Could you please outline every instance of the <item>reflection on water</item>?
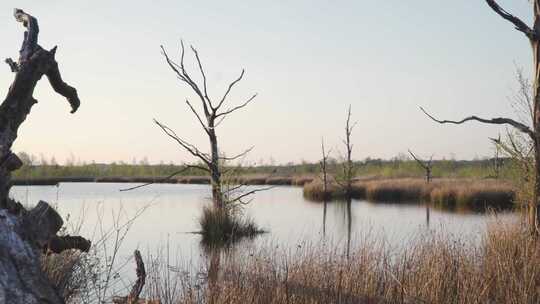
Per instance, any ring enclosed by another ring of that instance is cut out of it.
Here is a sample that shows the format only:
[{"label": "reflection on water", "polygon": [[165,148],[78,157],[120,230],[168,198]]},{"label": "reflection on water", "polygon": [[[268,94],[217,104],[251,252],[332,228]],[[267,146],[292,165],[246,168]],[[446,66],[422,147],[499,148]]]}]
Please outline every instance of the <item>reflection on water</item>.
[{"label": "reflection on water", "polygon": [[[406,204],[378,204],[355,200],[340,202],[314,203],[304,200],[301,188],[284,186],[271,189],[257,194],[253,202],[243,211],[265,230],[270,231],[252,242],[252,246],[270,245],[282,248],[290,248],[309,243],[319,243],[324,239],[343,247],[347,254],[354,249],[355,240],[368,234],[372,237],[383,238],[392,246],[402,246],[415,237],[427,231],[439,231],[453,236],[474,239],[484,231],[487,217],[476,213],[451,213],[422,205]],[[128,258],[135,249],[152,250],[169,241],[172,248],[178,248],[178,253],[183,260],[197,263],[206,256],[199,244],[201,235],[190,233],[199,230],[197,222],[203,205],[210,203],[210,188],[206,185],[175,185],[159,184],[127,192],[119,192],[119,189],[133,186],[124,184],[65,183],[57,187],[31,186],[18,186],[12,188],[12,195],[24,204],[33,205],[42,199],[57,205],[65,219],[70,214],[70,222],[76,222],[78,218],[83,217],[83,225],[81,235],[91,237],[96,235],[96,224],[100,215],[99,208],[103,208],[102,219],[105,225],[112,222],[107,209],[118,210],[122,206],[126,218],[147,205],[151,205],[135,222],[125,240],[120,254]],[[219,257],[210,257],[211,265],[219,265]],[[500,216],[508,217],[513,215],[504,214]]]}]

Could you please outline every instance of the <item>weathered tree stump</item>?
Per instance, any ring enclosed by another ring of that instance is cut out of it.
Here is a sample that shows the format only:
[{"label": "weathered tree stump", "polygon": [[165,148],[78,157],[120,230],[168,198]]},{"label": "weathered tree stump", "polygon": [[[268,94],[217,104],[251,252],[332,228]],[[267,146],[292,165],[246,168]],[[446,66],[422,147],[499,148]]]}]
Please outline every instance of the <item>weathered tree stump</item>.
[{"label": "weathered tree stump", "polygon": [[37,102],[32,95],[37,82],[45,75],[56,92],[67,98],[73,113],[78,109],[80,103],[76,90],[63,82],[55,58],[56,46],[49,52],[37,44],[39,30],[37,19],[19,9],[15,9],[14,16],[17,21],[22,23],[27,30],[24,35],[24,39],[18,63],[9,58],[5,60],[15,74],[15,78],[4,101],[0,106],[0,303],[64,303],[63,299],[53,287],[41,269],[40,258],[44,251],[56,253],[69,249],[89,250],[90,242],[82,237],[56,236],[64,222],[59,214],[45,202],[40,201],[36,207],[28,211],[19,203],[8,197],[11,186],[11,173],[22,166],[22,161],[10,150],[17,136],[18,129]]},{"label": "weathered tree stump", "polygon": [[135,260],[136,264],[136,269],[137,279],[131,289],[130,293],[126,296],[122,297],[117,297],[113,298],[113,303],[116,304],[159,304],[159,301],[150,301],[139,298],[145,283],[146,279],[146,272],[143,260],[139,250],[135,250],[134,255]]}]

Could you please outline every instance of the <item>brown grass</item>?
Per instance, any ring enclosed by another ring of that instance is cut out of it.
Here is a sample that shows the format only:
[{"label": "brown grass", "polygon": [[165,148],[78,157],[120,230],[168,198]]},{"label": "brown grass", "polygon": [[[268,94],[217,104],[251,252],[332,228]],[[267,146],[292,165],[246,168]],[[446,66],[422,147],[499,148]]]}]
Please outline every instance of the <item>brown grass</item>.
[{"label": "brown grass", "polygon": [[[431,202],[447,208],[469,208],[475,210],[483,210],[487,207],[505,209],[511,207],[515,196],[515,190],[510,183],[501,180],[485,179],[436,179],[428,184],[423,179],[407,178],[398,179],[365,179],[357,180],[353,185],[353,198],[366,199],[376,202]],[[322,182],[316,180],[304,186],[304,197],[314,200],[321,200],[325,198],[340,199],[344,198],[344,193],[340,186],[334,183],[330,185],[328,193],[324,194]]]},{"label": "brown grass", "polygon": [[293,176],[292,179],[292,185],[299,186],[304,186],[305,184],[313,182],[316,178],[315,176],[307,175],[302,175],[300,176]]},{"label": "brown grass", "polygon": [[[289,252],[266,248],[238,255],[211,254],[208,258],[210,267],[208,281],[197,282],[183,274],[173,278],[168,277],[171,281],[180,280],[175,290],[165,287],[155,280],[174,273],[155,273],[156,268],[149,270],[151,279],[146,294],[148,298],[165,300],[169,303],[213,303],[217,304],[254,303],[402,303],[540,303],[540,241],[528,237],[518,224],[495,222],[478,245],[474,245],[455,239],[433,235],[426,235],[407,245],[407,249],[399,252],[391,249],[382,241],[376,241],[368,237],[347,257],[340,249],[307,245]],[[172,294],[178,295],[174,298],[166,297]],[[218,274],[209,275],[217,270]]]}]

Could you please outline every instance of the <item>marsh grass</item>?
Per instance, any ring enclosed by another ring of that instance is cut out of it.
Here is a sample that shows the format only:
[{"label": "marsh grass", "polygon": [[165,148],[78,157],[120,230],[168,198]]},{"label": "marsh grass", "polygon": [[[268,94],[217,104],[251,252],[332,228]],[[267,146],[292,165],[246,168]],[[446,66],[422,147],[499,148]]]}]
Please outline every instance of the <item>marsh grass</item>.
[{"label": "marsh grass", "polygon": [[[353,198],[369,200],[375,202],[417,202],[421,203],[430,202],[449,209],[456,208],[468,208],[481,211],[487,208],[507,209],[512,207],[515,196],[515,188],[508,182],[499,180],[487,179],[436,179],[428,184],[424,180],[416,178],[402,178],[398,179],[371,179],[357,180],[353,185]],[[324,194],[322,183],[317,180],[305,185],[303,191],[305,197],[312,200],[321,201],[325,199],[342,199],[345,194],[341,187],[335,183],[329,185],[328,192]]]},{"label": "marsh grass", "polygon": [[[379,239],[367,238],[361,241],[348,256],[338,247],[303,246],[296,249],[261,248],[227,257],[212,256],[209,263],[219,268],[219,275],[202,282],[191,276],[200,277],[200,274],[185,274],[176,278],[182,281],[176,284],[175,298],[167,298],[167,288],[156,288],[156,284],[152,284],[151,299],[161,300],[161,303],[212,303],[216,304],[257,303],[405,303],[540,303],[540,241],[530,238],[518,223],[493,222],[477,244],[444,235],[428,234],[419,237],[400,250],[391,247]],[[168,276],[168,269],[161,273],[155,274],[158,278]]]},{"label": "marsh grass", "polygon": [[246,216],[242,216],[235,212],[230,212],[224,209],[222,210],[208,206],[204,206],[199,221],[201,230],[200,233],[202,237],[202,244],[211,247],[224,245],[238,241],[244,238],[253,238],[258,235],[264,233],[265,231],[259,228],[251,218]]}]

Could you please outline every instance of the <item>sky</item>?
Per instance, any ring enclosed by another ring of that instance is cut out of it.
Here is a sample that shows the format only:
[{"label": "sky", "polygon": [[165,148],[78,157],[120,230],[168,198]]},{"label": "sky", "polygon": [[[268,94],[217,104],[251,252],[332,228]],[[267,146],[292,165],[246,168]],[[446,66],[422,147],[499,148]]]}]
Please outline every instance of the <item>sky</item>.
[{"label": "sky", "polygon": [[[47,50],[58,44],[57,58],[65,81],[77,88],[82,105],[76,114],[70,114],[68,102],[54,93],[45,78],[38,85],[33,96],[39,101],[21,128],[13,151],[54,157],[60,162],[71,159],[89,162],[131,161],[146,158],[151,162],[193,162],[193,158],[163,134],[153,122],[154,118],[168,125],[182,137],[207,151],[209,145],[205,134],[185,103],[186,99],[200,106],[191,90],[178,80],[166,64],[160,51],[161,44],[177,59],[180,39],[197,48],[206,71],[210,96],[217,100],[244,67],[246,75],[230,96],[227,105],[234,106],[257,92],[257,99],[244,109],[231,115],[218,129],[221,152],[232,156],[251,146],[255,147],[245,161],[249,163],[282,163],[319,160],[321,137],[337,158],[342,147],[347,107],[352,105],[352,120],[357,121],[352,137],[354,145],[353,158],[391,158],[410,149],[423,156],[433,155],[437,158],[473,159],[493,154],[488,137],[494,137],[505,128],[475,123],[459,126],[437,125],[418,110],[421,105],[440,118],[459,119],[472,114],[487,117],[516,117],[508,99],[518,87],[515,78],[516,66],[522,67],[529,76],[532,62],[529,42],[513,26],[498,16],[481,0],[442,0],[266,1],[118,0],[114,1],[32,0],[3,0],[0,9],[0,56],[17,58],[24,30],[12,17],[13,7],[19,7],[38,18],[40,26],[39,44]],[[499,5],[531,24],[531,5],[525,0],[500,0]],[[6,64],[0,72],[0,83],[5,95],[14,77]],[[192,54],[188,53],[185,60],[189,71],[200,80]]]}]

